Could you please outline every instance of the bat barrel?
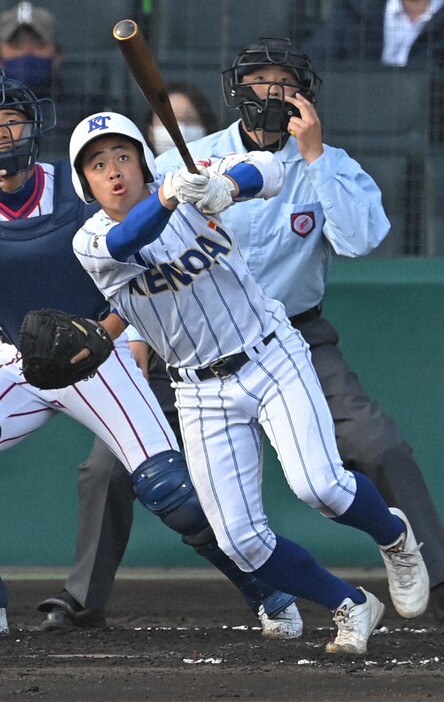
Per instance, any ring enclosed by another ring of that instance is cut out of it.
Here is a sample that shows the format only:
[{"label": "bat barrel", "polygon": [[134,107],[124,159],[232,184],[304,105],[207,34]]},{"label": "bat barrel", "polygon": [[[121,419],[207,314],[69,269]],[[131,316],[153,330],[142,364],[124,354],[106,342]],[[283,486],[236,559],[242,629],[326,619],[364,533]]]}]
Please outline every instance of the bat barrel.
[{"label": "bat barrel", "polygon": [[119,43],[119,47],[127,63],[129,68],[141,91],[171,136],[183,159],[186,166],[190,172],[199,173],[197,168],[186,145],[171,106],[163,78],[143,36],[136,22],[130,19],[124,19],[116,23],[113,30],[113,36]]},{"label": "bat barrel", "polygon": [[113,34],[114,38],[120,41],[127,40],[132,38],[136,35],[138,31],[138,27],[135,21],[129,19],[125,19],[116,23],[113,29]]}]

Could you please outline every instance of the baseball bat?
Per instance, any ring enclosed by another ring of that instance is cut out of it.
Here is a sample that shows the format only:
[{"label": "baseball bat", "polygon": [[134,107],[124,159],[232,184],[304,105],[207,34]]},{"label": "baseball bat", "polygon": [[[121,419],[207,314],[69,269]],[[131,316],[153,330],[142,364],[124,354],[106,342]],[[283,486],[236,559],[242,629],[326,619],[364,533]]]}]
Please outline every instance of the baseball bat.
[{"label": "baseball bat", "polygon": [[192,173],[198,173],[198,170],[188,149],[180,130],[167,93],[165,83],[158,67],[136,22],[130,19],[125,19],[116,23],[113,29],[113,35],[116,40],[131,72],[141,91],[170,135],[182,158],[188,171]]}]

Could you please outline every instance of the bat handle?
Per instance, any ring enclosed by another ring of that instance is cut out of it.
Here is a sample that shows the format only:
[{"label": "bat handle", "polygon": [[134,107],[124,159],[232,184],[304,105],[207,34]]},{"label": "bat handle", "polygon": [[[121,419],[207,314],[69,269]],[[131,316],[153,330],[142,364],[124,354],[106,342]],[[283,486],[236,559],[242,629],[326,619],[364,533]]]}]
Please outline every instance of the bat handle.
[{"label": "bat handle", "polygon": [[179,151],[182,158],[187,169],[190,173],[199,174],[199,171],[187,147],[184,152]]}]

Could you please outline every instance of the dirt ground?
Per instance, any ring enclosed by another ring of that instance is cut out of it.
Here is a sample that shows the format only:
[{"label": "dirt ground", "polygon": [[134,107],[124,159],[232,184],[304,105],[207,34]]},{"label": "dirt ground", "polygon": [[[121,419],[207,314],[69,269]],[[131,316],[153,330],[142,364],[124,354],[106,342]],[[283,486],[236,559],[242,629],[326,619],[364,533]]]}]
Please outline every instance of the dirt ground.
[{"label": "dirt ground", "polygon": [[[39,600],[58,592],[63,581],[5,579],[10,593],[9,619],[12,633],[0,640],[0,700],[74,702],[112,700],[130,702],[142,700],[177,701],[295,701],[338,702],[414,700],[444,700],[444,635],[435,632],[430,612],[415,621],[402,620],[388,604],[383,628],[371,636],[367,655],[338,657],[324,653],[324,646],[333,633],[330,613],[301,599],[299,606],[304,622],[304,634],[300,639],[289,641],[264,640],[254,618],[233,586],[218,577],[190,575],[188,571],[184,576],[166,574],[157,577],[117,580],[107,615],[107,628],[92,631],[42,632],[37,629],[42,616],[34,609]],[[389,599],[385,579],[372,577],[352,581],[374,592],[387,603]]]}]

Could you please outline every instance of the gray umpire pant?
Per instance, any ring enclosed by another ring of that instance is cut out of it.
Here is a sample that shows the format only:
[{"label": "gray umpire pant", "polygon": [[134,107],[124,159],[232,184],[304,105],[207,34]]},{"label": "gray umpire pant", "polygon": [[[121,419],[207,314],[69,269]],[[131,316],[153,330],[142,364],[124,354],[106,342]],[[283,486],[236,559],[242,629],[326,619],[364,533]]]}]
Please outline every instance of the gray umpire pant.
[{"label": "gray umpire pant", "polygon": [[375,484],[389,506],[397,507],[405,513],[409,520],[418,542],[423,542],[422,552],[429,574],[431,588],[444,581],[444,530],[420,469],[413,456],[412,449],[404,439],[395,422],[385,413],[377,402],[369,398],[355,374],[351,371],[338,347],[338,336],[336,331],[326,319],[321,316],[307,322],[295,323],[310,346],[313,364],[318,376],[333,417],[337,442],[341,457],[346,467],[363,473]]}]

